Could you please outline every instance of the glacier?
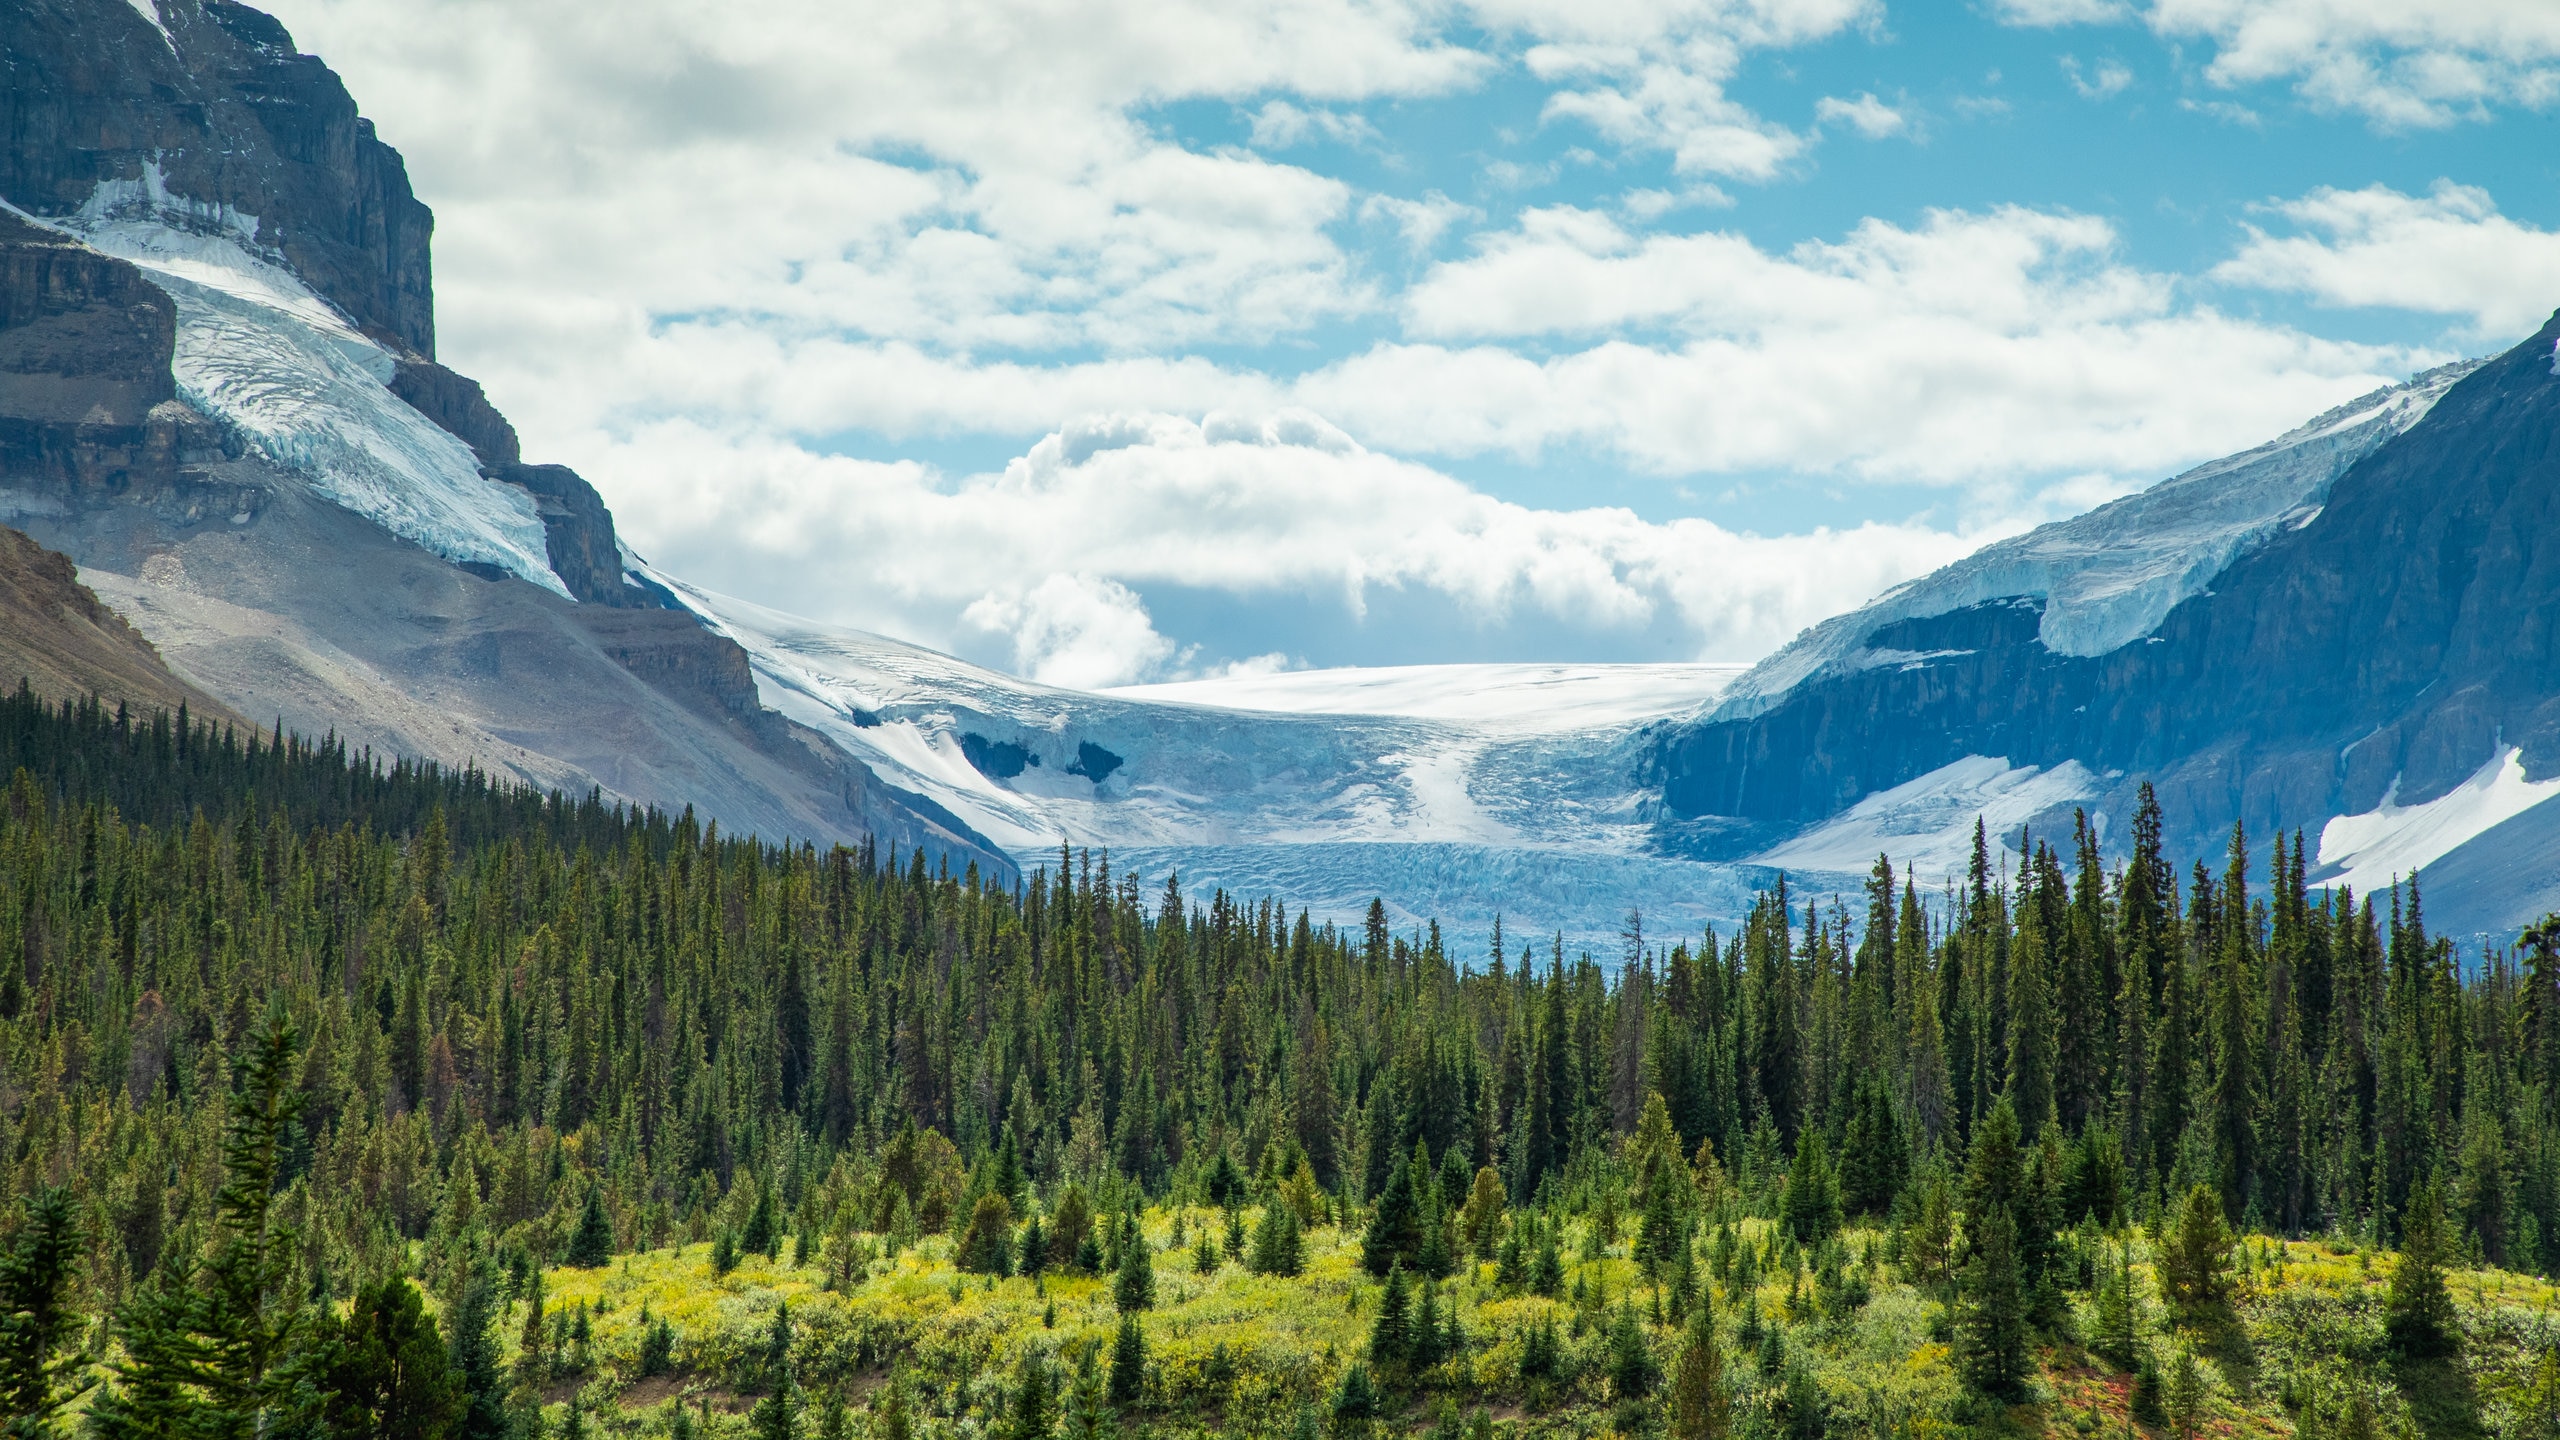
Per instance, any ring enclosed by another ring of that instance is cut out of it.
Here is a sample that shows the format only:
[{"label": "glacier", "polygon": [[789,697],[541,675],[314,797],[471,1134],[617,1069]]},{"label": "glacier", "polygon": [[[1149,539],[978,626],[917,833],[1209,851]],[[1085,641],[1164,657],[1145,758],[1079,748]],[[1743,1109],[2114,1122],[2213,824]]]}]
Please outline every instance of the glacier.
[{"label": "glacier", "polygon": [[1993,544],[1930,574],[1905,583],[1854,611],[1819,623],[1740,677],[1709,714],[1712,720],[1743,720],[1764,713],[1809,677],[1908,658],[1869,653],[1865,640],[1880,627],[2009,597],[2036,597],[2045,603],[2038,638],[2055,654],[2099,656],[2151,634],[2177,604],[2204,591],[2217,574],[2282,530],[2311,522],[2334,482],[2362,458],[2417,423],[2454,384],[2487,361],[2475,358],[2438,367],[2330,410],[2262,446],[2213,461],[2081,514]]},{"label": "glacier", "polygon": [[1709,704],[1743,667],[1736,665],[1451,665],[1287,672],[1084,692],[1039,685],[884,636],[815,622],[690,585],[640,564],[643,573],[748,652],[763,703],[828,737],[894,785],[926,795],[1029,868],[1057,862],[1060,846],[1108,851],[1116,868],[1156,883],[1175,872],[1195,895],[1212,888],[1307,908],[1321,920],[1357,921],[1376,897],[1399,928],[1436,920],[1453,936],[1484,937],[1498,913],[1510,934],[1613,949],[1629,909],[1641,908],[1658,934],[1733,923],[1774,870],[1661,856],[1652,851],[1653,795],[1636,780],[1647,725]]},{"label": "glacier", "polygon": [[258,219],[171,195],[155,167],[135,180],[102,182],[79,211],[60,218],[25,217],[134,264],[174,301],[178,315],[173,372],[181,400],[235,430],[257,454],[307,478],[319,494],[448,560],[494,566],[562,596],[570,594],[550,567],[544,527],[532,495],[482,474],[471,448],[390,392],[396,359],[281,265],[255,254]]}]

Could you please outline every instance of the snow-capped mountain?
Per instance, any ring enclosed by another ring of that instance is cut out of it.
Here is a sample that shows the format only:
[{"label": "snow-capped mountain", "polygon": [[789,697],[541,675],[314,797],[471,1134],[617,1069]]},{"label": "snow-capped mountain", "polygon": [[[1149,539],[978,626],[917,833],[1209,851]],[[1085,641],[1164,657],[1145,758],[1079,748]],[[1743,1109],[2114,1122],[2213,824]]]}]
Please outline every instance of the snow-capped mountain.
[{"label": "snow-capped mountain", "polygon": [[2278,825],[2317,841],[2315,880],[2369,887],[2424,869],[2428,914],[2448,928],[2497,934],[2560,899],[2560,644],[2560,316],[2538,334],[2496,359],[2439,370],[2326,416],[2272,444],[1978,554],[1819,627],[1739,681],[1710,714],[1661,729],[1648,773],[1663,784],[1665,848],[1701,857],[1815,865],[1874,850],[1942,859],[1959,851],[1977,812],[2003,827],[2057,834],[2082,807],[2104,828],[2129,817],[2138,784],[2156,786],[2173,851],[2214,848],[2236,820],[2259,838]]}]

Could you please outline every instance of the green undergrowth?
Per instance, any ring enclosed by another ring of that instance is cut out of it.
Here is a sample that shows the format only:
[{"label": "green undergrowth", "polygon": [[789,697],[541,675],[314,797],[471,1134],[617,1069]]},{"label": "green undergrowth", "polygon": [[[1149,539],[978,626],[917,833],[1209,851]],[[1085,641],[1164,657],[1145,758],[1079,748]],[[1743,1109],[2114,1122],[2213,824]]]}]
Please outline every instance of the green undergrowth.
[{"label": "green undergrowth", "polygon": [[[2547,1434],[2559,1395],[2536,1396],[2537,1366],[2560,1337],[2551,1282],[2489,1269],[2450,1273],[2463,1339],[2454,1357],[2416,1362],[2394,1356],[2384,1333],[2385,1298],[2396,1257],[2341,1241],[2243,1240],[2237,1303],[2215,1315],[2172,1317],[2159,1297],[2144,1236],[2130,1232],[2140,1350],[2163,1376],[2191,1355],[2197,1387],[2176,1414],[2136,1420],[2136,1379],[2080,1343],[2101,1332],[2094,1272],[2117,1241],[2081,1236],[2091,1286],[2064,1297],[2068,1317],[2041,1337],[2026,1403],[2003,1407],[1969,1391],[1956,1373],[1949,1294],[1894,1264],[1897,1236],[1854,1229],[1833,1242],[1837,1278],[1763,1219],[1730,1221],[1747,1261],[1710,1282],[1734,1435],[1802,1440],[1815,1436],[2304,1436],[2330,1440]],[[1346,1370],[1367,1359],[1384,1286],[1361,1269],[1359,1240],[1330,1225],[1309,1230],[1301,1276],[1257,1276],[1231,1258],[1197,1274],[1192,1246],[1171,1244],[1177,1213],[1189,1237],[1224,1223],[1214,1209],[1153,1210],[1145,1221],[1155,1263],[1155,1304],[1140,1315],[1148,1352],[1142,1396],[1108,1417],[1120,1436],[1672,1435],[1672,1377],[1687,1330],[1629,1255],[1630,1241],[1592,1248],[1582,1220],[1566,1221],[1564,1282],[1552,1298],[1502,1286],[1490,1260],[1463,1266],[1433,1292],[1458,1312],[1463,1353],[1419,1375],[1379,1375],[1380,1407],[1372,1418],[1335,1414]],[[592,1340],[559,1355],[542,1391],[556,1436],[575,1395],[584,1423],[603,1434],[657,1436],[684,1426],[705,1437],[754,1434],[751,1409],[766,1391],[775,1310],[788,1305],[806,1435],[818,1436],[829,1392],[845,1397],[848,1436],[878,1435],[893,1378],[918,1436],[1008,1436],[1023,1367],[1037,1356],[1064,1389],[1087,1350],[1106,1371],[1120,1319],[1109,1274],[998,1278],[956,1271],[950,1237],[929,1237],[892,1256],[882,1236],[854,1236],[858,1280],[833,1290],[831,1254],[797,1266],[750,1255],[722,1276],[706,1243],[618,1257],[602,1269],[544,1271],[545,1311],[588,1315]],[[1629,1390],[1619,1367],[1621,1312],[1632,1317],[1654,1364],[1651,1384]],[[1541,1322],[1553,1326],[1563,1354],[1552,1378],[1523,1377],[1524,1350]],[[643,1377],[643,1339],[662,1318],[677,1336],[668,1373]]]}]

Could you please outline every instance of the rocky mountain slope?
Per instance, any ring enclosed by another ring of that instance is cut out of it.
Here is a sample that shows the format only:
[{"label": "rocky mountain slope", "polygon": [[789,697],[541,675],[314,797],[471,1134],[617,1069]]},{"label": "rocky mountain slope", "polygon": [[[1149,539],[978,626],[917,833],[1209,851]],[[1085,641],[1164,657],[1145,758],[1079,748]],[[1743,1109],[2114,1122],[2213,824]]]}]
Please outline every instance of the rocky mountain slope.
[{"label": "rocky mountain slope", "polygon": [[[1789,863],[1850,848],[1927,849],[1972,820],[1964,796],[2038,779],[2037,803],[2010,821],[2055,830],[2078,805],[2120,824],[2141,780],[2157,786],[2173,851],[2202,848],[2237,820],[2259,835],[2280,824],[2317,838],[2321,877],[2372,887],[2425,866],[2438,922],[2496,932],[2560,899],[2560,820],[2535,809],[2560,792],[2560,333],[2558,315],[2540,333],[2485,365],[2432,375],[2242,462],[2293,467],[2293,479],[2257,483],[2257,501],[2163,565],[2159,514],[2184,480],[1980,555],[1821,628],[1744,679],[1713,714],[1660,732],[1651,761],[1665,800],[1664,844],[1691,854]],[[2110,575],[2168,576],[2119,618],[2091,615],[2132,587],[2107,583]],[[2224,498],[2251,490],[2247,469],[2225,465],[2195,477]],[[2016,560],[2062,556],[2042,574]]]},{"label": "rocky mountain slope", "polygon": [[1011,875],[1011,861],[929,801],[884,784],[854,758],[760,704],[744,650],[626,573],[610,515],[590,485],[565,467],[525,464],[512,429],[475,384],[435,363],[429,214],[335,76],[266,15],[228,0],[30,0],[0,11],[0,517],[76,561],[88,586],[156,645],[178,677],[238,712],[414,758],[481,765],[534,783],[672,809],[691,806],[735,828],[824,842],[873,835]]},{"label": "rocky mountain slope", "polygon": [[247,723],[220,702],[172,674],[153,645],[79,580],[70,558],[44,548],[17,530],[0,527],[0,673],[53,701],[94,697],[110,707],[122,703],[141,713],[187,707],[194,715],[219,722]]}]

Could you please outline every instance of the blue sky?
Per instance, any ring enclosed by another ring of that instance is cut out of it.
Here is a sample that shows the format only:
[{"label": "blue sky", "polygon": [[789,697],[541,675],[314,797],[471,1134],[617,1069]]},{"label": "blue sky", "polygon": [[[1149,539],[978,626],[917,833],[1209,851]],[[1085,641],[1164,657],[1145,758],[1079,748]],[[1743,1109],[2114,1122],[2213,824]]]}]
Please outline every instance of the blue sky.
[{"label": "blue sky", "polygon": [[1755,659],[1805,625],[1980,544],[2251,444],[2412,369],[2515,342],[2560,303],[2560,9],[2542,0],[1990,0],[1922,6],[1847,0],[1162,3],[962,0],[922,8],[769,0],[713,9],[649,0],[612,10],[474,0],[281,0],[279,16],[343,74],[436,211],[443,358],[486,382],[540,457],[578,464],[650,559],[710,586],[1067,684],[1101,685],[1259,667],[1495,659]]}]

